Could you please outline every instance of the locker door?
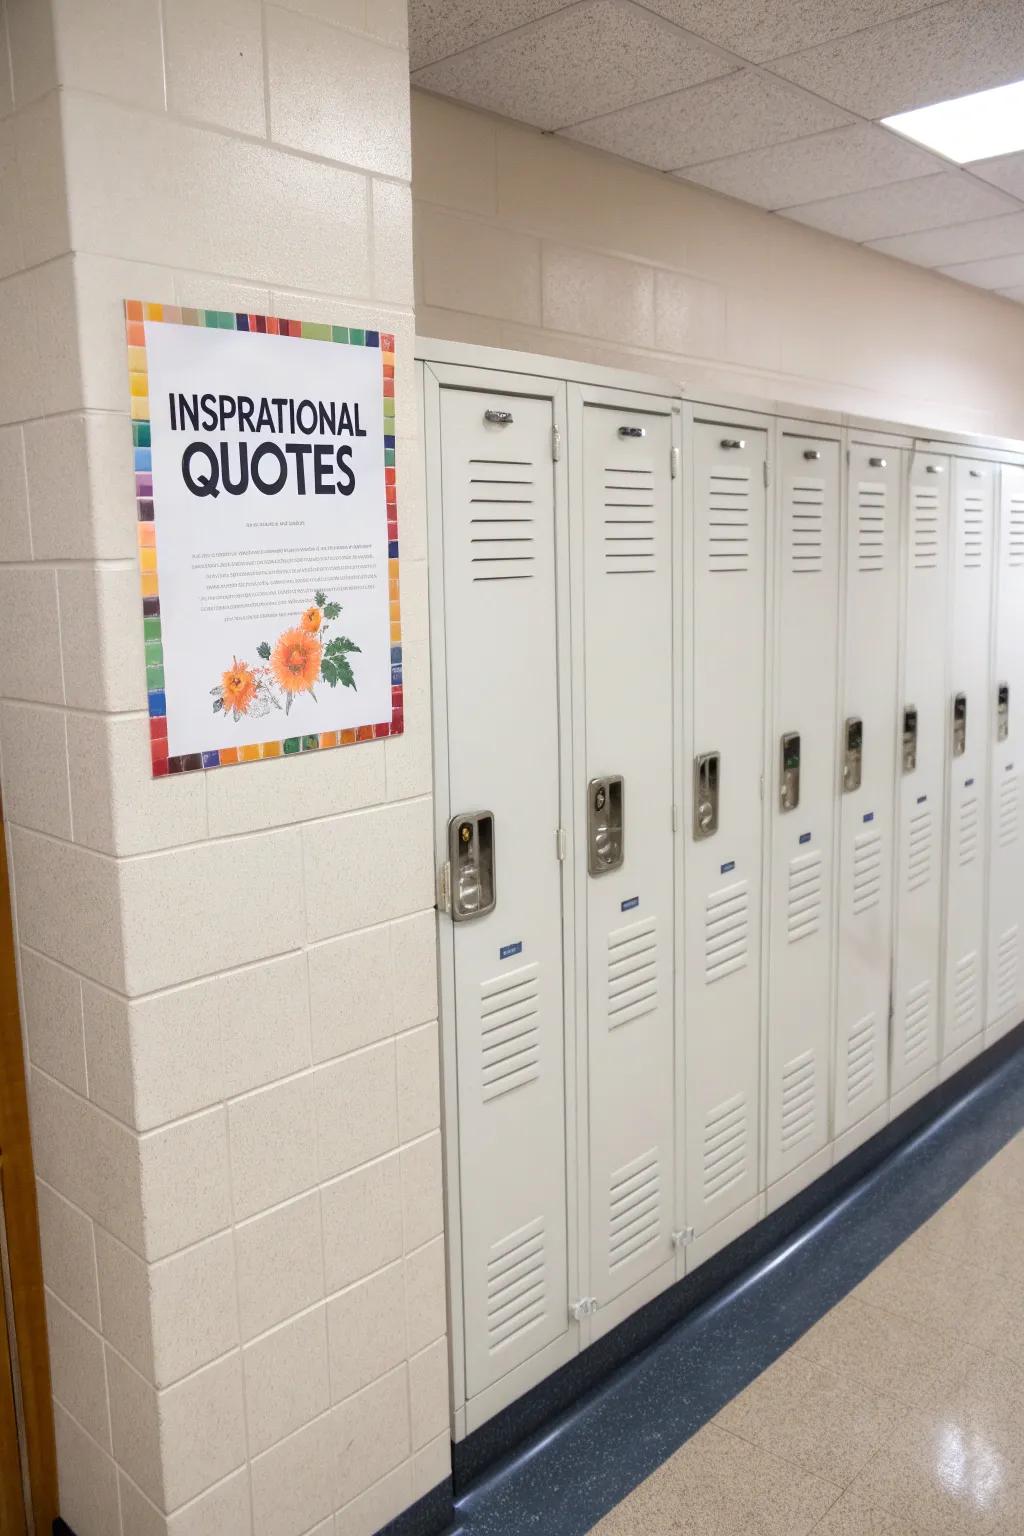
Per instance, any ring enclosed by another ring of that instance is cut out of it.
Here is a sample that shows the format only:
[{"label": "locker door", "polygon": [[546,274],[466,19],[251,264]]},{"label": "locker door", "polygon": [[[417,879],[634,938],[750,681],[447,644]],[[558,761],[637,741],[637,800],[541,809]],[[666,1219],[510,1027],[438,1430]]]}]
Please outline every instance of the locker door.
[{"label": "locker door", "polygon": [[759,1190],[760,974],[762,891],[762,776],[763,772],[767,433],[759,428],[697,421],[692,435],[692,535],[690,623],[692,749],[697,758],[718,753],[717,831],[696,837],[695,801],[696,759],[690,766],[690,799],[682,814],[687,853],[685,884],[687,1218],[699,1235],[755,1196]]},{"label": "locker door", "polygon": [[903,681],[898,728],[901,734],[898,788],[898,856],[896,886],[896,950],[894,963],[892,1049],[892,1092],[899,1092],[939,1060],[938,1020],[942,970],[941,949],[945,771],[948,754],[946,655],[942,640],[949,622],[949,460],[941,455],[916,453],[911,458],[906,522]]},{"label": "locker door", "polygon": [[[556,856],[556,828],[560,825],[556,591],[556,508],[552,458],[553,400],[444,387],[440,402],[444,597],[450,804],[454,814],[488,811],[494,815],[495,905],[491,913],[453,924],[464,1309],[467,1391],[470,1397],[568,1331],[562,909],[561,868]],[[487,411],[510,413],[505,424],[487,419]]]},{"label": "locker door", "polygon": [[[987,1024],[996,1036],[1024,1018],[1024,836],[1024,807],[1022,801],[1024,734],[1024,478],[1024,467],[1003,465],[1001,473],[994,669],[991,691],[990,737],[992,745],[990,832],[988,1000]],[[1008,690],[1001,711],[999,689]]]},{"label": "locker door", "polygon": [[839,735],[840,838],[834,1130],[837,1137],[885,1102],[888,1090],[895,741],[897,701],[900,485],[898,457],[854,442],[850,449],[845,561],[844,683]]},{"label": "locker door", "polygon": [[777,552],[774,689],[774,766],[772,771],[768,1084],[768,1184],[800,1165],[827,1143],[829,1126],[829,1064],[833,994],[831,973],[833,913],[834,750],[838,652],[840,497],[840,441],[782,433],[780,453],[780,538]]},{"label": "locker door", "polygon": [[588,847],[587,903],[591,1233],[590,1287],[600,1306],[675,1256],[671,1238],[674,1200],[672,535],[671,405],[656,413],[593,402],[582,406],[586,755],[587,824],[595,844],[608,820],[611,776],[622,776],[621,863],[612,847],[608,868],[594,862],[599,850]]},{"label": "locker door", "polygon": [[[989,749],[990,612],[995,524],[994,465],[955,459],[952,471],[953,522],[950,681],[951,697],[947,719],[948,788],[946,921],[942,1059],[979,1042],[985,1018],[986,943],[985,938],[986,862]],[[955,746],[957,700],[966,708],[962,752]]]}]

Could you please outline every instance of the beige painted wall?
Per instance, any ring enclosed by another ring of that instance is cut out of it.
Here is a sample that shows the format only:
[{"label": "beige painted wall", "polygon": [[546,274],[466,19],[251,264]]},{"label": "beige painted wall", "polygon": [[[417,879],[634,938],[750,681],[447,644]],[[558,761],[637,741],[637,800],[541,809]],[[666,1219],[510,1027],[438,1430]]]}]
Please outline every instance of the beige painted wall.
[{"label": "beige painted wall", "polygon": [[[449,1473],[435,982],[425,559],[412,362],[412,261],[405,0],[288,0],[0,0],[0,756],[10,836],[50,1325],[62,1512],[78,1536],[365,1536]],[[388,742],[153,781],[150,776],[122,297],[384,327],[398,336],[399,474],[407,704],[405,736]]]},{"label": "beige painted wall", "polygon": [[413,92],[413,133],[417,322],[420,334],[546,353],[663,374],[676,382],[737,390],[945,429],[1024,437],[1024,307],[587,148],[418,92]]}]

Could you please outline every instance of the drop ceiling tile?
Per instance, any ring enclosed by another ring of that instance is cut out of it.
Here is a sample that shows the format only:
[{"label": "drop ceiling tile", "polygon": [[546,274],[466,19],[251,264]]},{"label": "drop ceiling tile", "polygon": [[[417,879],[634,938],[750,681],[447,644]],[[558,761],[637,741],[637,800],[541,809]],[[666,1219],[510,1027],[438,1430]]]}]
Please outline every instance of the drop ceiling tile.
[{"label": "drop ceiling tile", "polygon": [[1024,284],[1024,253],[946,266],[940,269],[946,275],[976,286],[991,289],[1005,289]]},{"label": "drop ceiling tile", "polygon": [[1017,210],[1018,205],[1009,197],[958,172],[948,172],[896,183],[888,186],[786,209],[783,216],[857,242],[876,241],[886,236],[909,233],[937,227],[937,220],[955,224]]},{"label": "drop ceiling tile", "polygon": [[561,127],[719,75],[735,67],[726,57],[626,0],[588,0],[582,4],[416,72],[414,83],[544,129]]},{"label": "drop ceiling tile", "polygon": [[410,67],[414,70],[564,8],[569,0],[503,0],[500,6],[491,0],[413,0],[409,7]]},{"label": "drop ceiling tile", "polygon": [[846,113],[753,71],[742,71],[581,124],[571,130],[571,137],[662,170],[674,170],[708,161],[714,156],[730,155],[837,127],[850,121]]},{"label": "drop ceiling tile", "polygon": [[938,267],[996,256],[1024,253],[1024,211],[966,223],[885,238],[869,243],[876,251],[928,267]]},{"label": "drop ceiling tile", "polygon": [[684,27],[757,63],[798,51],[921,10],[930,0],[766,0],[754,6],[747,0],[645,0],[651,9]]},{"label": "drop ceiling tile", "polygon": [[915,14],[773,62],[771,70],[865,117],[876,118],[1024,78],[1024,7],[1019,0],[951,0]]},{"label": "drop ceiling tile", "polygon": [[853,124],[807,137],[688,168],[683,174],[686,179],[768,209],[777,209],[935,173],[943,166],[934,156],[881,128],[866,124]]},{"label": "drop ceiling tile", "polygon": [[971,163],[969,167],[970,173],[1024,200],[1024,152],[1017,153]]}]

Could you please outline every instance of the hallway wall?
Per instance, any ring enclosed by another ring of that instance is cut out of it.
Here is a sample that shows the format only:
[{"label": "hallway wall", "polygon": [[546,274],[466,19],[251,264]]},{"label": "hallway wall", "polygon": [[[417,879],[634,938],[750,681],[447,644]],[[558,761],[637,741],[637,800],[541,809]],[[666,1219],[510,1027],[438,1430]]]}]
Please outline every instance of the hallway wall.
[{"label": "hallway wall", "polygon": [[1024,307],[583,146],[414,90],[413,133],[417,324],[420,335],[513,348],[654,373],[691,387],[738,391],[943,429],[1024,437]]},{"label": "hallway wall", "polygon": [[[62,1513],[79,1536],[302,1536],[312,1531],[365,1536],[449,1474],[436,1022],[425,552],[414,393],[406,0],[293,0],[8,0],[0,14],[0,755],[10,835],[50,1327]],[[156,780],[151,779],[122,299],[131,298],[385,328],[395,334],[407,730],[393,741]]]}]

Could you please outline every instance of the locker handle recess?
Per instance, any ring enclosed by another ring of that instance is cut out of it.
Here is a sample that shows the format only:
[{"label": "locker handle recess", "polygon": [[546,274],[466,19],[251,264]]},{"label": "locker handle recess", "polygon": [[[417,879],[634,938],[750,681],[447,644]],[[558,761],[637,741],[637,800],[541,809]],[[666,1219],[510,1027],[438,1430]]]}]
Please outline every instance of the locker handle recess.
[{"label": "locker handle recess", "polygon": [[967,712],[967,697],[965,693],[957,693],[954,697],[952,719],[952,756],[957,757],[964,755],[966,748]]},{"label": "locker handle recess", "polygon": [[980,469],[969,469],[969,474],[971,478],[983,478],[983,473]]},{"label": "locker handle recess", "polygon": [[801,740],[799,732],[782,733],[780,744],[780,812],[788,812],[798,808],[800,801],[800,772]]},{"label": "locker handle recess", "polygon": [[720,442],[720,447],[727,450],[742,449],[746,448],[746,442],[742,439],[723,438]]},{"label": "locker handle recess", "polygon": [[1008,683],[1002,682],[997,685],[997,740],[1001,742],[1007,740],[1009,735],[1009,713],[1010,691]]},{"label": "locker handle recess", "polygon": [[451,915],[454,922],[466,921],[485,915],[494,909],[496,902],[495,873],[494,815],[488,811],[460,814],[450,820],[448,828],[448,850],[450,865],[450,889]]},{"label": "locker handle recess", "polygon": [[862,781],[863,725],[861,717],[849,717],[844,723],[843,792],[847,793],[859,789]]},{"label": "locker handle recess", "polygon": [[645,438],[646,434],[646,428],[638,426],[620,426],[618,430],[618,435],[623,438],[640,439]]},{"label": "locker handle recess", "polygon": [[928,464],[926,467],[926,472],[930,474],[942,474],[944,471],[944,466],[937,464]]},{"label": "locker handle recess", "polygon": [[716,752],[698,755],[695,760],[694,781],[693,832],[694,840],[703,840],[714,835],[718,829],[720,765],[720,753]]},{"label": "locker handle recess", "polygon": [[869,457],[869,463],[870,467],[883,469],[887,467],[887,460],[883,457]]},{"label": "locker handle recess", "polygon": [[912,705],[905,705],[903,713],[902,749],[902,772],[906,774],[916,771],[917,763],[918,713],[916,706]]},{"label": "locker handle recess", "polygon": [[605,776],[592,779],[588,785],[588,871],[591,876],[598,876],[620,867],[624,859],[624,781],[622,776]]},{"label": "locker handle recess", "polygon": [[484,420],[494,424],[503,425],[513,424],[513,415],[509,410],[487,409],[484,413]]},{"label": "locker handle recess", "polygon": [[807,449],[803,451],[803,459],[810,461],[817,461],[821,459],[821,454],[820,450],[812,449]]}]

